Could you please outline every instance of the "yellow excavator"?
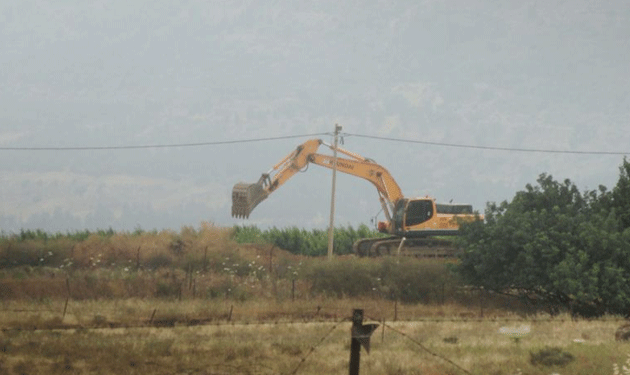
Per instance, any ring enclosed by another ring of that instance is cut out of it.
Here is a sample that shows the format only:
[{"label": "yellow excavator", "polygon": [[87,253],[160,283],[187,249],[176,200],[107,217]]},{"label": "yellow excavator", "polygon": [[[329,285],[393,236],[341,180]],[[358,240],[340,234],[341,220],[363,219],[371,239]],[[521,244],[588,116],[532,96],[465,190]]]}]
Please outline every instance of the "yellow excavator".
[{"label": "yellow excavator", "polygon": [[457,251],[448,240],[441,237],[456,235],[459,228],[459,220],[474,220],[479,217],[474,213],[471,204],[438,204],[432,197],[408,198],[403,196],[401,189],[388,170],[373,160],[327,143],[319,139],[312,139],[303,143],[260,177],[257,183],[238,183],[234,185],[232,193],[232,217],[248,218],[254,208],[293,176],[311,163],[332,169],[335,163],[335,156],[317,153],[322,145],[347,157],[336,157],[336,167],[338,171],[362,178],[372,183],[376,188],[383,211],[387,221],[378,223],[378,232],[389,233],[389,237],[366,238],[356,241],[353,246],[354,252],[360,256],[402,255],[420,257],[454,257]]}]

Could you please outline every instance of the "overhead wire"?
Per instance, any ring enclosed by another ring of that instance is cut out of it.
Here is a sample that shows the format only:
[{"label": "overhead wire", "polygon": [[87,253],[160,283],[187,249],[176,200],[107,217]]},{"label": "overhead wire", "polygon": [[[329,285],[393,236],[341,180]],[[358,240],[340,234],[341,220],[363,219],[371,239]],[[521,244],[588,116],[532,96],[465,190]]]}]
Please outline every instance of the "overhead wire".
[{"label": "overhead wire", "polygon": [[[5,146],[0,146],[0,151],[73,151],[96,150],[118,150],[141,149],[172,148],[197,147],[272,141],[278,140],[331,135],[333,134],[329,132],[323,132],[321,133],[315,133],[283,136],[255,138],[220,141],[215,141],[184,143],[162,144],[134,145],[108,146],[63,146],[53,147],[49,146],[37,147],[33,147],[21,146],[17,147]],[[509,147],[487,146],[419,140],[377,136],[353,133],[341,133],[341,137],[354,137],[404,143],[419,144],[441,147],[449,147],[482,150],[513,152],[540,153],[566,154],[589,155],[629,155],[630,151],[595,151],[544,149]]]},{"label": "overhead wire", "polygon": [[387,137],[375,136],[351,133],[343,133],[343,136],[351,136],[355,137],[373,139],[405,143],[410,143],[444,147],[465,148],[471,149],[501,151],[518,152],[541,153],[570,154],[595,155],[626,155],[630,154],[630,151],[626,152],[616,151],[584,151],[562,150],[545,149],[523,148],[508,147],[486,146],[440,142],[426,141]]},{"label": "overhead wire", "polygon": [[298,138],[328,135],[332,133],[313,133],[309,134],[305,134],[285,136],[255,138],[235,140],[186,143],[163,144],[137,145],[107,146],[79,146],[57,147],[0,147],[0,151],[71,151],[94,150],[114,150],[137,149],[166,148],[174,148],[191,147],[208,146],[234,144],[259,142]]}]

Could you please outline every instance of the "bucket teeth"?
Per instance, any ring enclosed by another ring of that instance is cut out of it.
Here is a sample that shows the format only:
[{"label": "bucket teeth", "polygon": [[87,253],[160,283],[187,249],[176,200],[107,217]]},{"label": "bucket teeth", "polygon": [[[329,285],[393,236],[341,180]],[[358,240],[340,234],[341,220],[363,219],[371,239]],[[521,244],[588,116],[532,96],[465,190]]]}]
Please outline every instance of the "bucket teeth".
[{"label": "bucket teeth", "polygon": [[248,218],[253,209],[268,196],[268,192],[264,190],[262,183],[253,183],[255,184],[245,183],[238,183],[233,187],[232,194],[232,216],[238,218]]}]

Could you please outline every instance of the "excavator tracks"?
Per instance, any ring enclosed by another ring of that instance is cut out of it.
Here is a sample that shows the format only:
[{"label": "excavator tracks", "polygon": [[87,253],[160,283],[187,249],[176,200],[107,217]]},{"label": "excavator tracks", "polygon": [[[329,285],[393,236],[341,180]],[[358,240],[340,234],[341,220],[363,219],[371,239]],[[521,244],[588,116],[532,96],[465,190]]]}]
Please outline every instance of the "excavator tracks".
[{"label": "excavator tracks", "polygon": [[354,253],[362,257],[377,257],[390,255],[394,256],[398,255],[402,256],[420,258],[455,258],[459,251],[451,241],[438,238],[421,238],[405,239],[401,248],[400,244],[404,240],[400,237],[391,236],[393,237],[361,239],[355,242],[353,246]]}]

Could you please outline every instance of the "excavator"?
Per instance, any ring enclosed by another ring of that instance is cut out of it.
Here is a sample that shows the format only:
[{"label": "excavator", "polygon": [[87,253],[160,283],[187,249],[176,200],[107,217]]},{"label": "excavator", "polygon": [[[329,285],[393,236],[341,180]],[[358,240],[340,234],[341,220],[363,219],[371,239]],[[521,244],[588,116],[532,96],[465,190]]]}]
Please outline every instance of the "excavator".
[{"label": "excavator", "polygon": [[[328,144],[320,139],[310,139],[300,145],[260,177],[257,183],[248,183],[240,182],[234,185],[232,192],[232,216],[238,218],[248,218],[255,207],[298,172],[305,169],[311,163],[332,169],[336,166],[337,171],[365,179],[375,185],[386,221],[377,223],[378,232],[390,234],[389,236],[360,239],[353,244],[353,251],[359,256],[374,256],[397,255],[420,257],[450,258],[456,256],[457,250],[445,236],[457,235],[460,220],[475,220],[480,217],[473,212],[472,206],[468,204],[439,204],[431,197],[408,198],[404,196],[400,187],[388,170],[374,161],[339,147]],[[316,152],[322,145],[343,155],[339,157]]]}]

